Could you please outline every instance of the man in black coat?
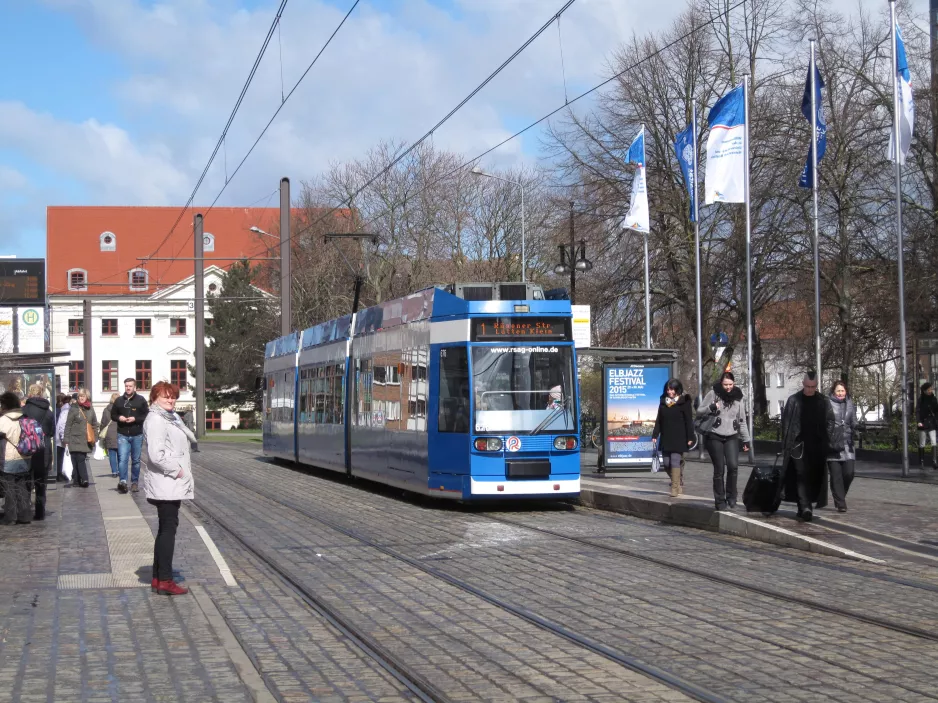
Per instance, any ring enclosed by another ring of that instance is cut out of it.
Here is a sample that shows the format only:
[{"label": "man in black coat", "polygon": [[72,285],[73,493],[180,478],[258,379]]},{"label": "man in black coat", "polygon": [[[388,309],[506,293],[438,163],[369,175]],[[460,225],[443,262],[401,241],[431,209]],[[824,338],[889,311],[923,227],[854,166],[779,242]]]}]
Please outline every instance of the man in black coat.
[{"label": "man in black coat", "polygon": [[29,459],[31,471],[31,476],[36,492],[34,515],[34,520],[44,520],[46,500],[47,479],[51,468],[53,457],[53,439],[55,435],[55,415],[50,406],[50,401],[43,397],[44,389],[40,384],[32,384],[28,390],[28,397],[23,407],[23,414],[27,417],[34,419],[40,426],[44,435],[43,446]]},{"label": "man in black coat", "polygon": [[118,493],[127,494],[128,464],[130,464],[131,491],[137,493],[143,438],[143,423],[149,410],[149,404],[144,397],[136,393],[135,379],[127,377],[124,381],[125,393],[112,404],[111,415],[112,421],[117,422],[119,471]]},{"label": "man in black coat", "polygon": [[783,476],[781,484],[784,491],[784,499],[798,504],[798,516],[807,522],[813,518],[812,506],[823,507],[826,503],[826,466],[835,420],[832,407],[826,396],[818,392],[819,380],[815,371],[808,371],[804,377],[802,390],[789,397],[782,413]]},{"label": "man in black coat", "polygon": [[917,421],[919,432],[919,457],[920,467],[924,470],[924,453],[926,444],[930,443],[933,449],[933,458],[932,469],[938,469],[938,446],[936,446],[936,434],[938,434],[938,400],[934,393],[934,389],[931,383],[924,383],[921,388],[921,393],[918,404],[917,415]]}]

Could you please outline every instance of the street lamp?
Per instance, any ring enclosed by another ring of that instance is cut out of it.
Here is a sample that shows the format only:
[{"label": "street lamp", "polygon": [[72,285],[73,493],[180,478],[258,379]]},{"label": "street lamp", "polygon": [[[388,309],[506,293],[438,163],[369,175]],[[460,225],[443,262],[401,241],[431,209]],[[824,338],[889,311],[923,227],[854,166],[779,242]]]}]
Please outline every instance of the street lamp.
[{"label": "street lamp", "polygon": [[273,235],[267,232],[256,226],[249,227],[249,231],[259,234],[271,237],[275,237],[278,235]]},{"label": "street lamp", "polygon": [[574,203],[570,201],[570,243],[568,251],[563,244],[559,245],[560,261],[554,268],[554,273],[558,275],[570,274],[570,296],[571,304],[575,303],[576,283],[576,272],[584,273],[590,271],[594,265],[586,256],[586,249],[585,240],[580,240],[579,247],[575,246],[574,231]]},{"label": "street lamp", "polygon": [[480,166],[476,165],[470,172],[476,176],[487,177],[502,181],[519,187],[521,192],[521,230],[522,240],[521,245],[522,273],[522,283],[526,283],[526,261],[525,238],[525,220],[524,197],[524,186],[521,180],[515,181],[483,171]]}]

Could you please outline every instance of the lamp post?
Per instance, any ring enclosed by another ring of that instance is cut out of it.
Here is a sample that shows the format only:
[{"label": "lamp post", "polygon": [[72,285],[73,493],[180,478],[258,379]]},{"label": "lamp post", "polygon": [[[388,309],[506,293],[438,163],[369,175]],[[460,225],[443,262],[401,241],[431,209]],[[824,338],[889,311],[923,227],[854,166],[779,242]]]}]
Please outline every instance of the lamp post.
[{"label": "lamp post", "polygon": [[480,166],[475,166],[471,171],[472,175],[491,178],[505,182],[519,187],[521,192],[521,243],[522,283],[526,283],[526,260],[525,237],[525,219],[524,196],[524,191],[523,180],[515,181],[483,171]]},{"label": "lamp post", "polygon": [[560,261],[554,268],[554,272],[558,275],[569,274],[571,279],[570,294],[571,305],[575,303],[576,286],[576,271],[584,273],[592,269],[592,262],[586,258],[586,249],[585,240],[580,240],[580,246],[576,247],[574,233],[574,202],[570,201],[570,223],[569,232],[570,236],[569,253],[568,259],[564,244],[559,245]]}]

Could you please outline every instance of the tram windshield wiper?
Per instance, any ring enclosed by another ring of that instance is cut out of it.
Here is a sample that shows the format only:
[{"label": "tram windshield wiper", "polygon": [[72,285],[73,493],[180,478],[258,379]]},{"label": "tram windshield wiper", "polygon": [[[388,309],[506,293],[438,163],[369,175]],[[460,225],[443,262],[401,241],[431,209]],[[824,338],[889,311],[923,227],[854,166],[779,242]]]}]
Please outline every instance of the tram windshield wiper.
[{"label": "tram windshield wiper", "polygon": [[556,407],[552,412],[539,423],[537,427],[528,432],[529,435],[533,435],[538,433],[548,426],[562,413],[566,413],[570,398],[569,397],[562,399],[560,406]]}]

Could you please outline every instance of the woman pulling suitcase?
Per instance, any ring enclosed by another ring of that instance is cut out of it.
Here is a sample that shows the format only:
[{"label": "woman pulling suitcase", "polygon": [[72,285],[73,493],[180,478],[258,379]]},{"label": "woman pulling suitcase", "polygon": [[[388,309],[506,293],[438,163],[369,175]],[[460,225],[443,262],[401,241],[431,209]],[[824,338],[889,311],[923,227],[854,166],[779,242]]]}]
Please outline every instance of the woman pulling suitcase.
[{"label": "woman pulling suitcase", "polygon": [[698,430],[705,436],[705,445],[713,465],[713,489],[716,510],[735,509],[737,496],[738,459],[741,441],[743,453],[747,451],[750,440],[742,391],[735,386],[735,379],[732,373],[725,372],[704,399],[700,407],[698,417]]}]

